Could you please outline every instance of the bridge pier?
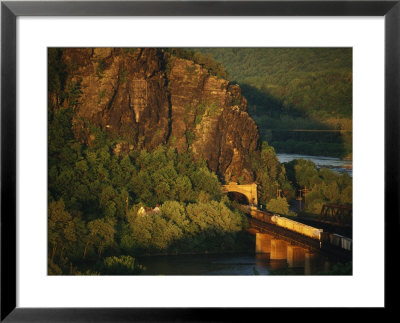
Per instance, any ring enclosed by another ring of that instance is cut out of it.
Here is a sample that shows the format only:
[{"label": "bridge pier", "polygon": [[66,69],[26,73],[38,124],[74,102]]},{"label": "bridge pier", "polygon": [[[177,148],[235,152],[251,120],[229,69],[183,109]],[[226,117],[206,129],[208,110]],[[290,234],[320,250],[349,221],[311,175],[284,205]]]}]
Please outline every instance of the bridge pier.
[{"label": "bridge pier", "polygon": [[287,259],[287,245],[288,243],[286,241],[278,239],[271,239],[271,244],[270,259],[273,260],[280,260]]},{"label": "bridge pier", "polygon": [[271,239],[274,238],[270,235],[262,233],[256,233],[256,248],[255,252],[258,253],[270,253],[271,251]]},{"label": "bridge pier", "polygon": [[306,251],[304,248],[292,245],[288,245],[287,248],[287,260],[289,267],[303,267],[305,264],[305,255]]},{"label": "bridge pier", "polygon": [[314,253],[309,252],[305,252],[305,258],[304,256],[305,261],[304,266],[304,274],[307,275],[311,275],[311,268],[314,264],[316,260],[316,254]]},{"label": "bridge pier", "polygon": [[330,271],[332,265],[330,260],[329,259],[325,259],[323,265],[323,269],[324,267],[323,271],[326,272]]}]

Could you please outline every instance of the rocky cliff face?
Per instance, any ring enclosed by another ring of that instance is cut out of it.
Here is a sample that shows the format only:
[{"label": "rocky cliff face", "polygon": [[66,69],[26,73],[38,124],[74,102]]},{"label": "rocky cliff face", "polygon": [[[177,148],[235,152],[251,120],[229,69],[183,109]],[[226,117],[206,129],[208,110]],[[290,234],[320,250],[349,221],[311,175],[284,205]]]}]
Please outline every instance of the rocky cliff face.
[{"label": "rocky cliff face", "polygon": [[113,152],[118,153],[136,148],[152,149],[161,144],[171,144],[180,152],[190,149],[195,159],[202,157],[207,161],[209,167],[227,181],[236,181],[241,178],[249,182],[253,180],[250,164],[249,154],[258,149],[259,135],[257,127],[246,111],[246,101],[241,95],[241,91],[238,85],[232,85],[226,80],[211,76],[207,69],[191,61],[172,56],[160,49],[113,49],[109,48],[89,49],[73,49],[64,49],[62,59],[67,69],[65,86],[69,95],[64,99],[50,98],[53,102],[72,107],[75,111],[73,122],[74,135],[83,142],[90,144],[95,138],[87,124],[92,124],[108,132],[111,136],[123,138],[127,142],[116,147]]}]

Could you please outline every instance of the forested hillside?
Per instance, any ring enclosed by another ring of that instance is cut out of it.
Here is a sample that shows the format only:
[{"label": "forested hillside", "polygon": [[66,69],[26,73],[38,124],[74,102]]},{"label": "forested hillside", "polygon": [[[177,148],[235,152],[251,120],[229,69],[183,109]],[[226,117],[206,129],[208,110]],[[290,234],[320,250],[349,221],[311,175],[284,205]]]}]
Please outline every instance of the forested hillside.
[{"label": "forested hillside", "polygon": [[108,274],[134,274],[147,271],[136,260],[137,255],[194,253],[234,252],[254,250],[254,238],[247,234],[248,223],[244,214],[237,209],[237,204],[222,193],[221,186],[232,180],[242,184],[258,182],[258,202],[272,212],[293,215],[289,207],[299,189],[307,187],[310,193],[305,211],[317,214],[324,203],[351,203],[351,178],[346,174],[340,175],[328,170],[317,170],[315,164],[303,160],[281,165],[273,147],[265,142],[260,143],[257,125],[247,113],[247,104],[239,87],[222,78],[226,74],[222,65],[212,59],[194,52],[173,49],[49,48],[48,53],[48,275]]},{"label": "forested hillside", "polygon": [[260,200],[263,204],[274,196],[277,182],[289,195],[292,190],[272,148],[267,145],[261,151],[257,127],[246,112],[246,101],[242,98],[239,86],[231,84],[219,76],[222,66],[200,55],[193,57],[183,51],[156,49],[69,49],[51,48],[48,55],[48,274],[134,274],[144,270],[135,260],[136,255],[160,253],[166,254],[252,250],[253,242],[246,232],[247,224],[246,218],[221,191],[223,181],[238,179],[239,183],[258,179],[263,196]]},{"label": "forested hillside", "polygon": [[242,89],[243,94],[248,101],[248,111],[258,125],[263,139],[268,141],[279,152],[300,153],[343,157],[352,154],[352,48],[196,48],[192,50],[211,55],[225,67],[230,80],[238,82]]}]

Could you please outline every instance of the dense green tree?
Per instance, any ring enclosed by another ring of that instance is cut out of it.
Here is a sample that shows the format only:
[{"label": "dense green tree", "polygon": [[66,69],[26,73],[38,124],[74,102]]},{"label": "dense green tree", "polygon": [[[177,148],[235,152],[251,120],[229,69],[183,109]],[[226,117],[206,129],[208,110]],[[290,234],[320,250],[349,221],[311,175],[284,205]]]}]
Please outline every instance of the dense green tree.
[{"label": "dense green tree", "polygon": [[180,203],[176,201],[166,201],[161,207],[161,211],[164,217],[170,222],[174,224],[180,228],[184,233],[190,231],[190,222],[187,216],[186,215],[185,207]]},{"label": "dense green tree", "polygon": [[323,205],[331,203],[338,204],[343,204],[347,205],[352,204],[352,182],[351,178],[347,173],[341,174],[336,173],[329,169],[325,168],[317,169],[315,164],[310,161],[299,159],[285,164],[289,180],[293,182],[297,190],[307,188],[308,192],[304,198],[304,193],[302,193],[304,200],[305,210],[310,213],[316,214],[320,213]]},{"label": "dense green tree", "polygon": [[278,197],[275,199],[271,199],[266,205],[266,209],[271,212],[283,215],[285,215],[289,214],[289,205],[286,199],[287,198]]},{"label": "dense green tree", "polygon": [[109,220],[99,218],[95,220],[89,222],[87,226],[89,231],[83,257],[85,258],[88,246],[91,245],[96,246],[98,255],[100,256],[105,247],[110,246],[114,241],[114,237],[115,231],[113,223]]},{"label": "dense green tree", "polygon": [[49,244],[52,246],[50,259],[53,261],[58,249],[59,250],[61,259],[66,248],[68,250],[77,239],[76,233],[75,224],[70,213],[65,210],[65,205],[62,199],[58,201],[54,201],[49,204],[48,219],[48,234]]},{"label": "dense green tree", "polygon": [[285,167],[280,164],[273,147],[269,146],[267,142],[263,142],[260,154],[254,154],[252,157],[252,168],[255,173],[257,181],[259,185],[259,193],[258,195],[259,203],[266,204],[271,199],[278,196],[277,190],[279,190],[289,198],[292,198],[293,194],[293,189],[286,176],[286,172]]}]

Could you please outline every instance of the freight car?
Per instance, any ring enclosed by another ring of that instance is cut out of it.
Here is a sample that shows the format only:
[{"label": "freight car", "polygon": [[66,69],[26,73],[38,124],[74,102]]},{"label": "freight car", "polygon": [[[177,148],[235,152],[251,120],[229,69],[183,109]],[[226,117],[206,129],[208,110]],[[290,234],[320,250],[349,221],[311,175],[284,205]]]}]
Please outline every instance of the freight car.
[{"label": "freight car", "polygon": [[321,240],[321,232],[323,232],[323,229],[318,229],[304,224],[299,222],[288,219],[289,218],[282,217],[278,215],[273,215],[271,218],[272,223],[274,223],[279,226],[285,228],[289,230],[294,231],[314,239]]},{"label": "freight car", "polygon": [[271,220],[272,214],[266,213],[267,212],[262,212],[255,210],[251,210],[250,213],[251,217],[252,217],[260,221],[267,223],[274,223]]},{"label": "freight car", "polygon": [[352,250],[352,239],[336,234],[329,234],[329,240],[330,244],[343,249],[350,251]]}]

